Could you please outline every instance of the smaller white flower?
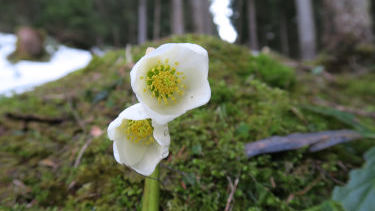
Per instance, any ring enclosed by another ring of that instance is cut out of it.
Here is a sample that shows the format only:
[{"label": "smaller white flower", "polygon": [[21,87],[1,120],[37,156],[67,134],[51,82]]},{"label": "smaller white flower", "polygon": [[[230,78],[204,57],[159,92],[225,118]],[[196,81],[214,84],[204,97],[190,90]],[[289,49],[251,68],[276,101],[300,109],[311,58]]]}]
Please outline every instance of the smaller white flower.
[{"label": "smaller white flower", "polygon": [[208,80],[208,55],[206,50],[199,45],[187,43],[170,43],[162,45],[156,49],[148,53],[137,62],[131,71],[131,85],[139,102],[143,104],[145,110],[151,118],[161,124],[164,124],[183,114],[187,111],[205,104],[208,102],[211,96],[211,92]]},{"label": "smaller white flower", "polygon": [[170,138],[167,124],[162,125],[155,122],[146,114],[142,105],[138,103],[122,111],[115,120],[111,122],[108,128],[108,136],[110,140],[114,141],[113,145],[114,157],[118,163],[127,165],[139,173],[146,176],[151,175],[156,166],[163,158],[167,157],[169,152],[168,150],[170,142]]}]

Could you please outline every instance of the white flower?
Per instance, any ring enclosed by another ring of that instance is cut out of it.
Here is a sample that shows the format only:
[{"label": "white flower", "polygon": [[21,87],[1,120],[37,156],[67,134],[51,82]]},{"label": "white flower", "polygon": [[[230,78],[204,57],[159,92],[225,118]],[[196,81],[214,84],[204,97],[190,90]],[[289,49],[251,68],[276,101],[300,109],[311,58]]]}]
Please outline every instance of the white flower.
[{"label": "white flower", "polygon": [[139,102],[142,103],[147,114],[154,120],[160,124],[164,124],[183,114],[187,111],[205,104],[208,102],[211,96],[211,92],[208,80],[208,55],[206,50],[199,45],[187,43],[170,43],[162,45],[156,49],[142,57],[135,65],[131,71],[131,85]]},{"label": "white flower", "polygon": [[160,160],[168,156],[169,151],[168,150],[170,142],[170,138],[167,125],[162,125],[152,121],[144,111],[143,106],[139,103],[138,103],[122,111],[116,119],[109,124],[108,131],[108,136],[110,140],[114,141],[113,146],[114,156],[117,162],[126,165],[130,167],[139,173],[147,176],[151,174]]}]

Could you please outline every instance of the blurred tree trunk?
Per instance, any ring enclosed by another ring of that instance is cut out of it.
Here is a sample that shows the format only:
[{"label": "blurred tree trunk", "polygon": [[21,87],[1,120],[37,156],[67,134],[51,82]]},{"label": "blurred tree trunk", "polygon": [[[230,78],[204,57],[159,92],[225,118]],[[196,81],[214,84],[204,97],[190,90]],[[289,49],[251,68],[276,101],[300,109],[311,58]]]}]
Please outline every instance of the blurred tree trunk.
[{"label": "blurred tree trunk", "polygon": [[203,9],[201,3],[202,0],[190,0],[190,1],[192,5],[192,14],[194,30],[195,33],[203,34],[204,32],[204,22],[202,21],[203,19]]},{"label": "blurred tree trunk", "polygon": [[295,0],[297,12],[298,20],[298,25],[299,43],[301,59],[304,60],[311,60],[315,58],[316,52],[315,26],[313,13],[313,9],[311,0]]},{"label": "blurred tree trunk", "polygon": [[249,26],[248,24],[250,47],[253,50],[258,50],[258,41],[257,36],[256,17],[256,13],[255,4],[255,0],[248,0],[247,8],[248,20]]},{"label": "blurred tree trunk", "polygon": [[172,0],[172,11],[171,15],[172,25],[172,33],[175,34],[183,34],[184,32],[183,6],[183,0]]},{"label": "blurred tree trunk", "polygon": [[284,55],[289,56],[289,45],[288,36],[287,21],[286,12],[284,7],[283,7],[281,8],[280,9],[280,36],[281,50]]},{"label": "blurred tree trunk", "polygon": [[335,51],[337,47],[347,47],[356,45],[362,43],[369,43],[373,40],[373,36],[371,28],[370,1],[366,0],[341,0],[337,1],[329,0],[323,0],[324,13],[323,18],[324,27],[323,38],[323,42],[325,45],[326,49],[330,50]]},{"label": "blurred tree trunk", "polygon": [[238,3],[237,10],[236,12],[238,16],[237,22],[236,24],[238,29],[237,31],[238,35],[237,42],[241,44],[242,43],[243,43],[245,38],[244,37],[244,33],[243,31],[245,27],[243,27],[244,18],[245,14],[242,12],[241,12],[243,8],[244,4],[243,0],[237,0],[236,2]]},{"label": "blurred tree trunk", "polygon": [[154,14],[153,31],[153,39],[156,40],[160,38],[160,27],[161,21],[161,4],[160,0],[155,0],[154,10]]},{"label": "blurred tree trunk", "polygon": [[204,34],[212,34],[213,32],[213,26],[211,14],[209,10],[210,4],[209,0],[190,0],[192,10],[192,14],[194,31],[195,33]]},{"label": "blurred tree trunk", "polygon": [[139,0],[138,5],[138,43],[143,43],[146,41],[147,37],[147,0]]},{"label": "blurred tree trunk", "polygon": [[214,27],[212,17],[210,10],[210,0],[202,0],[203,12],[203,18],[204,24],[205,34],[213,34],[213,29]]},{"label": "blurred tree trunk", "polygon": [[120,45],[120,34],[119,30],[116,26],[112,26],[112,33],[113,45],[119,47]]}]

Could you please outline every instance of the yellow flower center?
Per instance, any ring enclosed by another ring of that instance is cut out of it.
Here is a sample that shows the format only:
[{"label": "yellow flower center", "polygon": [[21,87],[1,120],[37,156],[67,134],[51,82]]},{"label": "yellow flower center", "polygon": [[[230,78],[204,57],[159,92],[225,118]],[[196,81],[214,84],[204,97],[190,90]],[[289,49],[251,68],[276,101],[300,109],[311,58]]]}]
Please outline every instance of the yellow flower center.
[{"label": "yellow flower center", "polygon": [[[160,60],[156,66],[152,68],[147,72],[146,77],[141,76],[140,78],[141,80],[145,79],[147,89],[144,89],[144,92],[150,92],[153,97],[157,98],[159,105],[162,101],[166,104],[172,100],[174,103],[176,100],[177,94],[181,96],[184,94],[183,90],[186,86],[180,82],[185,78],[182,72],[176,71],[176,68],[168,64],[168,59],[166,59],[163,65]],[[176,61],[175,65],[177,66],[178,64]]]},{"label": "yellow flower center", "polygon": [[143,139],[145,144],[150,144],[154,142],[153,133],[153,128],[151,123],[151,119],[147,119],[145,120],[126,120],[127,122],[125,129],[125,133],[128,139],[129,140],[134,142],[137,143]]}]

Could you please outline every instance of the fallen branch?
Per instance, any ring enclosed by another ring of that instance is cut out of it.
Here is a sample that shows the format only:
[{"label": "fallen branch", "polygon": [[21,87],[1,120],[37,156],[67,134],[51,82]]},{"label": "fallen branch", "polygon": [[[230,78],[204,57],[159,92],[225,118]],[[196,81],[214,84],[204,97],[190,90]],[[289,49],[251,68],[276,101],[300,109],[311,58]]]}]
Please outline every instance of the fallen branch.
[{"label": "fallen branch", "polygon": [[311,146],[310,151],[312,152],[319,151],[337,144],[358,139],[362,137],[360,134],[355,131],[351,130],[337,130],[335,131],[327,131],[311,133],[296,133],[281,137],[282,136],[274,136],[261,140],[255,142],[249,143],[245,145],[245,152],[248,158],[261,154],[271,153],[298,149],[307,146]]},{"label": "fallen branch", "polygon": [[28,123],[29,122],[35,122],[51,124],[59,124],[66,120],[67,119],[59,118],[49,118],[41,117],[33,115],[23,115],[11,113],[6,113],[5,116],[6,118],[19,121],[23,121]]}]

